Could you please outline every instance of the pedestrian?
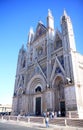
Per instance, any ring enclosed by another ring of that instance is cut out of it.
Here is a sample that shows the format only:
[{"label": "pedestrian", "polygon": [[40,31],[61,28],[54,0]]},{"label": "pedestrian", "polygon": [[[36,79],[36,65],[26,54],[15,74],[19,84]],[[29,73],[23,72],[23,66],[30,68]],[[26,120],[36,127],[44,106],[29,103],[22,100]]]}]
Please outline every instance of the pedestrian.
[{"label": "pedestrian", "polygon": [[59,110],[58,112],[58,116],[61,117],[61,111]]},{"label": "pedestrian", "polygon": [[45,117],[45,121],[46,127],[49,127],[49,116],[48,115]]},{"label": "pedestrian", "polygon": [[46,117],[46,113],[44,111],[43,113],[44,119]]},{"label": "pedestrian", "polygon": [[54,112],[52,112],[52,118],[54,118]]}]

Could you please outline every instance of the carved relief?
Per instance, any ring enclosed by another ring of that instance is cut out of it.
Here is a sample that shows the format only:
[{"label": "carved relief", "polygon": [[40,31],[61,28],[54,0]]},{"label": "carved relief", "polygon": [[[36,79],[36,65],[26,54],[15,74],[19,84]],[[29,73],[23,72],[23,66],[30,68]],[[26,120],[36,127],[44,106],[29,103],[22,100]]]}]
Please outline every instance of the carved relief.
[{"label": "carved relief", "polygon": [[36,50],[37,50],[37,56],[40,57],[43,53],[43,49],[40,45]]},{"label": "carved relief", "polygon": [[61,73],[61,70],[59,66],[57,66],[55,71],[56,75],[57,73]]}]

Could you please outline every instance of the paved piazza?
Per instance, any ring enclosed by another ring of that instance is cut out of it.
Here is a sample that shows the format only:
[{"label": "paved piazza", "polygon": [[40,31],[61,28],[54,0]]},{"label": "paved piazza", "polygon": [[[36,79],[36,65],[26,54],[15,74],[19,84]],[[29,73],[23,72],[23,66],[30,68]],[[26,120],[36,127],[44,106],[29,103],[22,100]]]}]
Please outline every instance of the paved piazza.
[{"label": "paved piazza", "polygon": [[0,130],[34,130],[32,129],[37,130],[36,128],[32,128],[24,126],[23,126],[12,124],[0,123]]},{"label": "paved piazza", "polygon": [[46,130],[44,129],[53,130],[83,130],[83,128],[74,127],[70,127],[58,126],[54,125],[56,126],[50,125],[49,128],[47,128],[44,126],[46,125],[33,123],[29,124],[21,122],[8,121],[4,120],[5,121],[0,121],[0,130]]}]

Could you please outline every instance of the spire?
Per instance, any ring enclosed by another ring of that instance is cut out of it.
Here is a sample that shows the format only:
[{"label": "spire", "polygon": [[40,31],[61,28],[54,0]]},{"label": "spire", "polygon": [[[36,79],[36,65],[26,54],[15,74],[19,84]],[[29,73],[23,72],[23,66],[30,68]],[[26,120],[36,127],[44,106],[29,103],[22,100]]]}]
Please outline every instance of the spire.
[{"label": "spire", "polygon": [[40,20],[39,23],[42,24],[44,23]]},{"label": "spire", "polygon": [[50,9],[48,9],[48,16],[52,16],[52,13]]},{"label": "spire", "polygon": [[68,16],[66,10],[64,9],[63,15],[61,17],[61,25],[63,21],[64,22],[66,20],[68,20],[66,19],[70,17]]},{"label": "spire", "polygon": [[48,9],[48,13],[47,20],[47,27],[54,30],[54,16],[53,18],[52,13],[50,9]]},{"label": "spire", "polygon": [[24,44],[22,44],[21,49],[20,47],[19,53],[22,53],[24,50]]},{"label": "spire", "polygon": [[32,41],[34,34],[33,28],[31,26],[28,37],[28,42],[30,43]]},{"label": "spire", "polygon": [[21,49],[22,47],[22,51],[24,49],[24,45],[23,43]]},{"label": "spire", "polygon": [[64,16],[67,16],[67,13],[65,9],[64,10],[64,14],[63,12]]},{"label": "spire", "polygon": [[33,28],[31,26],[29,33],[33,34],[34,32],[33,33]]},{"label": "spire", "polygon": [[67,14],[65,8],[64,11],[63,16],[67,17]]},{"label": "spire", "polygon": [[[72,24],[70,17],[70,15],[69,17],[64,9],[64,11],[63,16],[61,18],[61,22],[62,32],[65,38],[66,35],[66,38],[68,42],[67,42],[69,49],[73,49],[71,50],[76,51],[75,42],[73,29]],[[66,44],[66,42],[63,43]],[[65,50],[67,49],[66,47]]]}]

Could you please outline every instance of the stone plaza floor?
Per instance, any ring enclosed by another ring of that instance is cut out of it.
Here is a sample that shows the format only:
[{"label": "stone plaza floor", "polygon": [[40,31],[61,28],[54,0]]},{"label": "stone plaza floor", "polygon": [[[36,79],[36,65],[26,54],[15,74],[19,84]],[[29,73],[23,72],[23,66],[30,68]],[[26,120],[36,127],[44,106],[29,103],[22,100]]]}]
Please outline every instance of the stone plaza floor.
[{"label": "stone plaza floor", "polygon": [[52,130],[83,130],[83,128],[77,127],[62,126],[54,125],[49,124],[49,126],[50,127],[46,128],[45,124],[31,123],[22,122],[18,121],[11,121],[7,120],[9,121],[5,120],[0,120],[0,130],[12,130],[10,129],[15,130],[47,130],[45,129]]}]

